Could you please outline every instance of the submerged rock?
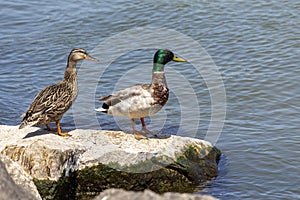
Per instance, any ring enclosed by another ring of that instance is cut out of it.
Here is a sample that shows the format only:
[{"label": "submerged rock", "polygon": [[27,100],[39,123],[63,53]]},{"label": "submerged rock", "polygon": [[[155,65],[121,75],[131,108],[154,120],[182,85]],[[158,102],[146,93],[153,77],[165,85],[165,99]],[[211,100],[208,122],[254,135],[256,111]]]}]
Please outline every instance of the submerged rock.
[{"label": "submerged rock", "polygon": [[149,190],[146,190],[142,192],[138,192],[126,191],[122,189],[109,189],[104,191],[93,200],[122,200],[126,199],[135,200],[216,200],[216,199],[212,197],[207,195],[191,194],[183,193],[184,194],[178,193],[170,193],[168,192],[161,195],[155,193]]},{"label": "submerged rock", "polygon": [[197,184],[209,180],[217,175],[217,162],[221,153],[217,148],[213,146],[208,142],[202,140],[177,136],[172,136],[162,139],[135,140],[132,134],[127,134],[119,131],[87,130],[76,130],[68,132],[73,137],[61,137],[53,133],[37,128],[31,128],[19,130],[17,127],[7,126],[0,126],[0,152],[21,165],[27,173],[33,177],[35,182],[42,197],[46,199],[87,198],[92,198],[104,190],[110,188],[121,188],[138,191],[146,189],[150,189],[156,192],[160,193],[172,191],[181,192],[193,192]]}]

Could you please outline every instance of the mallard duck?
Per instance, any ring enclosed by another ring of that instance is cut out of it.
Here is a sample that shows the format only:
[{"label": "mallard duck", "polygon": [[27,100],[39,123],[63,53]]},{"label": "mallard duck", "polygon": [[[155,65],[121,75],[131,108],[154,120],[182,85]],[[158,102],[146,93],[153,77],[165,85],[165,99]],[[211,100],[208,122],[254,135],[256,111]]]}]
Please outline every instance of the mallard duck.
[{"label": "mallard duck", "polygon": [[[158,112],[166,103],[168,99],[169,91],[167,86],[165,77],[164,68],[165,64],[171,61],[182,62],[186,62],[186,60],[180,58],[175,55],[169,50],[160,49],[155,53],[153,61],[152,82],[149,84],[141,84],[137,85],[127,88],[105,97],[99,97],[104,101],[103,106],[95,110],[116,116],[120,116],[130,118],[132,127],[134,132],[134,137],[138,140],[147,138],[146,135],[148,134],[156,136],[156,134],[148,130],[145,123],[144,118],[152,115]],[[134,119],[140,119],[142,124],[142,132],[136,131]]]},{"label": "mallard duck", "polygon": [[97,61],[96,59],[88,55],[84,49],[76,48],[69,53],[67,65],[65,71],[64,78],[59,82],[55,84],[49,86],[45,88],[34,98],[33,102],[28,109],[23,115],[23,119],[19,127],[19,129],[29,126],[40,126],[45,124],[48,131],[54,131],[49,124],[51,122],[55,122],[57,127],[57,131],[58,135],[63,136],[68,136],[68,133],[61,133],[60,121],[63,115],[71,106],[75,100],[78,94],[78,88],[76,70],[76,65],[78,61],[86,59],[87,60]]}]

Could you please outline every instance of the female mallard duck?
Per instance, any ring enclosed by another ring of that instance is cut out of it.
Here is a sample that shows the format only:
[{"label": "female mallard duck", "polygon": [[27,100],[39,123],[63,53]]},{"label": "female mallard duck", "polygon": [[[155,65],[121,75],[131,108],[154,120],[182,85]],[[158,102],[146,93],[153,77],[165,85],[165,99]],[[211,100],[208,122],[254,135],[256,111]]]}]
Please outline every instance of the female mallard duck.
[{"label": "female mallard duck", "polygon": [[42,90],[35,98],[33,102],[28,109],[23,115],[24,116],[22,122],[19,127],[19,129],[23,128],[27,126],[40,126],[44,124],[46,125],[47,129],[53,131],[53,130],[49,125],[50,122],[56,122],[57,130],[58,135],[63,136],[68,136],[68,133],[62,133],[60,126],[60,121],[64,113],[70,108],[72,104],[75,100],[78,94],[78,88],[76,70],[76,65],[78,61],[86,59],[87,60],[98,61],[95,59],[88,55],[84,49],[76,48],[69,53],[68,60],[63,80],[53,85],[47,87]]},{"label": "female mallard duck", "polygon": [[[101,111],[113,115],[118,116],[127,117],[131,119],[131,123],[134,133],[134,137],[139,140],[147,138],[145,134],[146,134],[157,135],[146,129],[146,125],[144,121],[144,117],[150,116],[156,113],[164,106],[168,99],[169,91],[166,82],[164,70],[164,65],[171,61],[181,62],[185,62],[187,61],[174,55],[171,51],[167,50],[160,49],[155,53],[153,61],[153,65],[152,80],[151,84],[142,84],[133,86],[117,92],[117,93],[101,98],[104,102],[101,108],[96,109],[96,111]],[[136,130],[134,120],[139,118],[141,120],[142,126],[143,133]]]}]

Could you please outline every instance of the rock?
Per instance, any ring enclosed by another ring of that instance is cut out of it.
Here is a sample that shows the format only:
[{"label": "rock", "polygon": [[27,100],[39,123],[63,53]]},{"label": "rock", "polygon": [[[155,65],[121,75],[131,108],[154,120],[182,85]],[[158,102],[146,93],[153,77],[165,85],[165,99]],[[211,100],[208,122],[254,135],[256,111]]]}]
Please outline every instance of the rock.
[{"label": "rock", "polygon": [[9,199],[18,200],[32,200],[37,199],[37,198],[17,184],[14,181],[11,177],[6,168],[5,164],[0,160],[0,200],[5,200]]},{"label": "rock", "polygon": [[182,192],[193,192],[199,183],[209,180],[217,175],[217,162],[221,153],[216,147],[214,147],[208,142],[202,140],[177,136],[172,136],[162,139],[135,140],[132,134],[128,134],[118,131],[90,130],[76,130],[68,132],[73,137],[61,137],[53,133],[37,128],[19,129],[13,126],[0,126],[0,152],[21,165],[27,173],[32,176],[43,198],[54,198],[58,199],[73,198],[92,198],[102,191],[106,189],[115,187],[138,191],[149,189],[159,193],[171,191]]},{"label": "rock", "polygon": [[108,189],[104,191],[93,200],[122,200],[126,199],[135,200],[164,200],[210,200],[216,200],[215,198],[207,195],[192,194],[182,193],[170,193],[168,192],[161,195],[155,193],[150,190],[146,190],[142,192],[124,191],[126,190],[120,189]]},{"label": "rock", "polygon": [[15,183],[24,189],[27,193],[31,193],[34,197],[35,195],[35,199],[42,199],[33,181],[31,176],[25,172],[23,168],[18,164],[15,162],[14,162],[9,158],[5,156],[1,155],[0,156],[0,160],[5,166],[8,173]]}]

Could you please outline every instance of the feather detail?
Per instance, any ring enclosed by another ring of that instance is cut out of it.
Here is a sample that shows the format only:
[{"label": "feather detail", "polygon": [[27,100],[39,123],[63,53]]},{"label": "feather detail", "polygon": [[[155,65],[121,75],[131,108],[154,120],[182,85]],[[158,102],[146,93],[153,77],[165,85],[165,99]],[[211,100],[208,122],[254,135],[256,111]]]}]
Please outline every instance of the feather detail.
[{"label": "feather detail", "polygon": [[28,122],[29,121],[24,121],[20,124],[19,129],[23,129],[23,128],[35,126],[39,121],[37,119],[36,121],[32,121]]},{"label": "feather detail", "polygon": [[101,108],[96,109],[96,111],[103,112],[113,115],[126,117],[133,118],[139,118],[148,116],[152,115],[160,110],[162,106],[158,105],[159,104],[155,105],[155,101],[153,93],[153,88],[148,84],[144,84],[140,85],[137,85],[121,90],[114,94],[104,97],[100,97],[104,102]]},{"label": "feather detail", "polygon": [[109,111],[106,109],[104,109],[100,107],[94,110],[97,110],[95,111],[107,113]]},{"label": "feather detail", "polygon": [[22,115],[23,119],[19,127],[20,129],[29,126],[38,126],[52,122],[59,122],[65,112],[70,108],[77,97],[78,93],[78,88],[76,70],[76,65],[78,61],[86,59],[89,60],[96,60],[88,55],[85,50],[77,48],[72,50],[68,58],[68,63],[65,72],[64,78],[59,82],[55,84],[48,86],[41,91],[34,99],[32,103],[29,107],[25,114]]},{"label": "feather detail", "polygon": [[[26,124],[26,126],[39,126],[47,123],[53,121],[59,121],[64,113],[70,108],[74,101],[77,96],[77,84],[73,85],[75,89],[69,84],[64,80],[56,84],[49,86],[45,88],[37,95],[23,118],[22,123]],[[20,127],[24,127],[24,125],[20,125]]]},{"label": "feather detail", "polygon": [[148,130],[144,121],[144,117],[150,116],[158,112],[166,103],[168,99],[169,94],[169,90],[167,87],[164,70],[164,65],[170,61],[185,62],[186,60],[176,57],[171,51],[167,50],[160,49],[155,53],[153,61],[152,80],[151,84],[147,84],[137,85],[124,89],[108,96],[99,97],[104,102],[101,108],[96,109],[96,111],[104,112],[112,115],[119,116],[127,117],[131,119],[131,123],[134,133],[134,137],[139,140],[147,138],[144,134],[136,130],[134,120],[138,118],[141,120],[143,132],[148,133],[155,136],[156,134]]}]

